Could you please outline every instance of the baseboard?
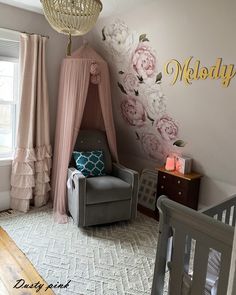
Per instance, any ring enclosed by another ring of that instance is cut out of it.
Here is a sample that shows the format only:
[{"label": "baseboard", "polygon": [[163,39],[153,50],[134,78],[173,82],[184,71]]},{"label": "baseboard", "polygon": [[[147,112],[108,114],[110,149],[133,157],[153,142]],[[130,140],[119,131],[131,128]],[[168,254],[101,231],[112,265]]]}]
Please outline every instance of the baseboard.
[{"label": "baseboard", "polygon": [[208,207],[208,206],[202,203],[198,203],[198,210],[201,210]]},{"label": "baseboard", "polygon": [[2,211],[10,209],[10,191],[6,191],[4,192],[0,192],[0,211]]}]

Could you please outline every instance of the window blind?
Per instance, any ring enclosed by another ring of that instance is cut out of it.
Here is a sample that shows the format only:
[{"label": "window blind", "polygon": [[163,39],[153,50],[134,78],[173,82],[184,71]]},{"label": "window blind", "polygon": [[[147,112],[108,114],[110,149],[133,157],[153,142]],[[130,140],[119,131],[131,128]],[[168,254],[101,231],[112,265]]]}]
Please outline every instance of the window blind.
[{"label": "window blind", "polygon": [[17,58],[18,60],[19,56],[19,33],[17,33],[14,31],[3,29],[0,28],[0,57]]}]

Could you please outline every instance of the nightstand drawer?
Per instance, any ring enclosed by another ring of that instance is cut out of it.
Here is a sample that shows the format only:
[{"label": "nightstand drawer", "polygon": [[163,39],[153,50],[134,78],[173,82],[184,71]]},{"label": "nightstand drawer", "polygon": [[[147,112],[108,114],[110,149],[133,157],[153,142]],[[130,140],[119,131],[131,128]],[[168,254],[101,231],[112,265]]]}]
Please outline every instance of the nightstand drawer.
[{"label": "nightstand drawer", "polygon": [[185,188],[185,190],[188,186],[189,184],[189,180],[188,182],[187,180],[175,177],[173,177],[173,187],[175,187],[177,189]]},{"label": "nightstand drawer", "polygon": [[167,171],[163,168],[159,168],[158,171],[157,194],[157,199],[161,195],[166,195],[171,199],[182,204],[194,209],[197,209],[198,200],[201,175],[194,172],[190,174],[184,175],[178,172],[174,171],[173,172]]},{"label": "nightstand drawer", "polygon": [[158,175],[158,176],[157,193],[161,195],[162,194],[170,195],[171,193],[172,185],[171,180],[171,176],[167,175]]},{"label": "nightstand drawer", "polygon": [[170,183],[172,180],[172,176],[168,174],[160,172],[158,172],[158,182],[163,183]]},{"label": "nightstand drawer", "polygon": [[162,185],[172,185],[170,186],[178,188],[180,187],[185,188],[187,185],[188,187],[188,181],[184,179],[176,177],[166,173],[159,172],[158,177],[158,182]]},{"label": "nightstand drawer", "polygon": [[168,194],[169,191],[170,193],[170,186],[166,185],[168,184],[164,182],[159,182],[157,190],[157,194],[160,195],[164,194]]},{"label": "nightstand drawer", "polygon": [[179,188],[181,189],[173,190],[170,198],[177,202],[181,203],[182,204],[186,205],[187,200],[188,196],[187,192],[183,189]]}]

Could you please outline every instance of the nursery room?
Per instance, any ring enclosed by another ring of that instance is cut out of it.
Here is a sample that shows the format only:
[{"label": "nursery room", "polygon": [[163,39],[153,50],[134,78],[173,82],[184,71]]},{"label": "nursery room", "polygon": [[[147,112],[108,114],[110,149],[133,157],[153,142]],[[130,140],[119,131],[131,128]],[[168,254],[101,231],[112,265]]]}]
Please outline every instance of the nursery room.
[{"label": "nursery room", "polygon": [[235,111],[236,71],[235,34],[236,20],[235,16],[236,4],[234,0],[196,1],[130,0],[0,0],[0,295],[52,294],[69,295],[236,295],[236,237],[234,230],[236,219],[236,179],[235,174],[236,156]]}]

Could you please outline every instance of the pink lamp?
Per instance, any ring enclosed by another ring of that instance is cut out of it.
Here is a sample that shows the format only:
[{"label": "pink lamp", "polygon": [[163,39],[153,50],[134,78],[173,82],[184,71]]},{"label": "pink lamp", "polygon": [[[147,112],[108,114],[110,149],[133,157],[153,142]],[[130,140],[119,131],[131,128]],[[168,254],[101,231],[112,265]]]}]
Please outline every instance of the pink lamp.
[{"label": "pink lamp", "polygon": [[175,157],[167,157],[166,161],[165,168],[167,171],[174,171],[175,169]]}]

